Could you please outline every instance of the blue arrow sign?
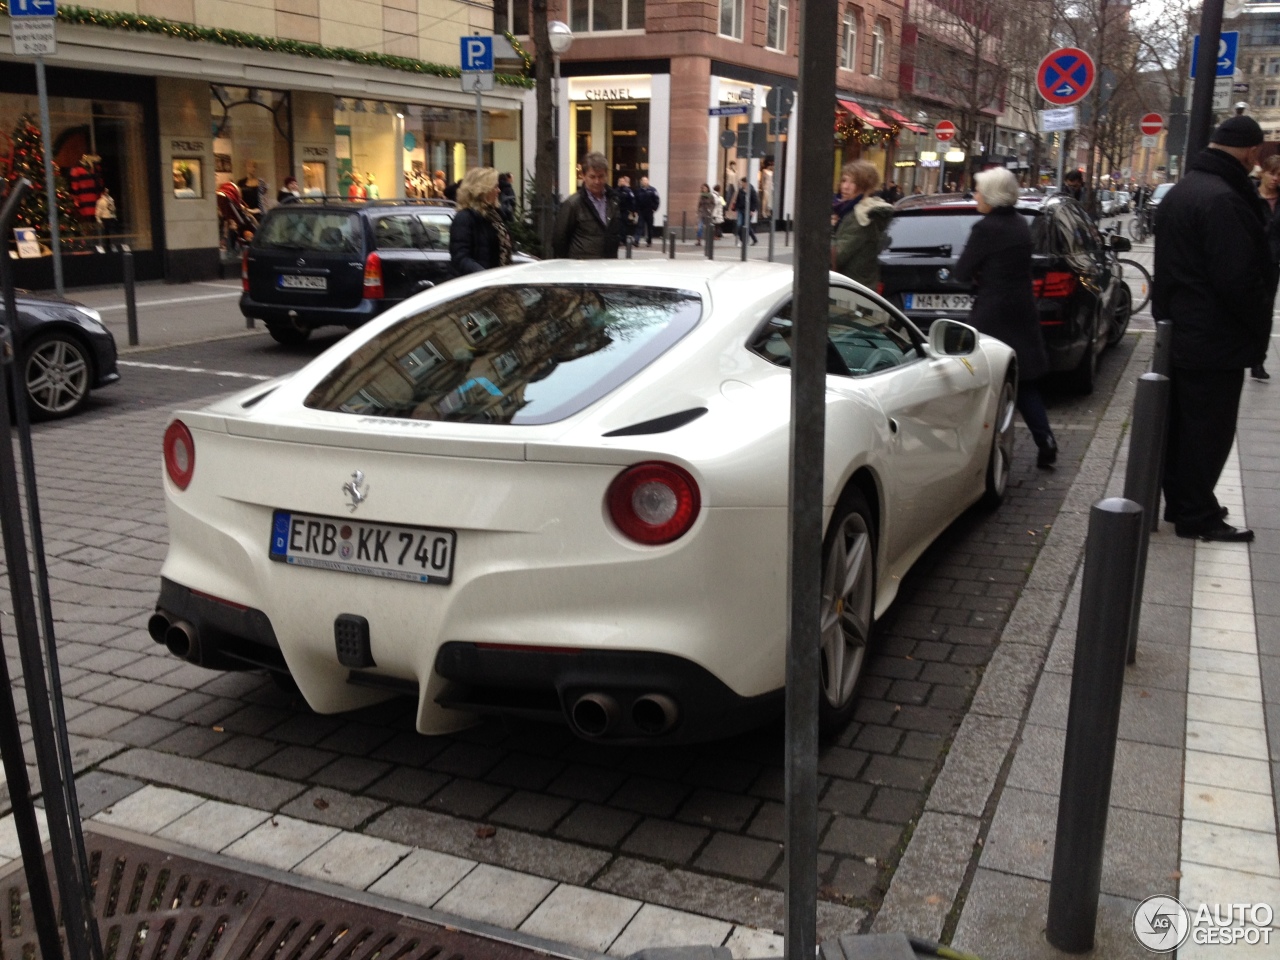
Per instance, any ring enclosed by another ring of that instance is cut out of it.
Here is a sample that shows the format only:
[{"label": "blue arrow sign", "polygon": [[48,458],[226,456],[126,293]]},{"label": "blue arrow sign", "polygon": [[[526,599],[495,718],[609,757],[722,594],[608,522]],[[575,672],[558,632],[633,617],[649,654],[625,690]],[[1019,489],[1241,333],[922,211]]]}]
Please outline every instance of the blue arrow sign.
[{"label": "blue arrow sign", "polygon": [[461,69],[464,73],[473,72],[489,73],[493,71],[493,37],[485,34],[480,36],[465,36],[460,38],[460,57]]},{"label": "blue arrow sign", "polygon": [[745,104],[733,105],[712,107],[708,109],[708,114],[713,117],[732,116],[740,116],[747,115],[750,111],[750,106]]},{"label": "blue arrow sign", "polygon": [[[1219,43],[1215,77],[1232,77],[1236,68],[1239,37],[1239,31],[1221,32]],[[1199,53],[1200,37],[1197,33],[1194,39],[1190,68],[1190,78],[1195,79]]]},{"label": "blue arrow sign", "polygon": [[10,16],[14,18],[46,18],[56,16],[57,10],[56,0],[11,0],[9,7]]}]

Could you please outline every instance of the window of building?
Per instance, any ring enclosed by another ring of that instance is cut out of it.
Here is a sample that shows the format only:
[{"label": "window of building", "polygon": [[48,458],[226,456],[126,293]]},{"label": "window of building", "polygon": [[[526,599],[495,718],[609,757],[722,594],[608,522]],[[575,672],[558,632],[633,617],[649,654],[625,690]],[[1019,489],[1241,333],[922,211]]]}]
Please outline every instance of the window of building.
[{"label": "window of building", "polygon": [[1277,89],[1273,88],[1265,90],[1263,98],[1263,106],[1268,107],[1273,107],[1277,105]]},{"label": "window of building", "polygon": [[645,0],[571,0],[569,13],[571,29],[576,32],[599,32],[629,29],[643,29],[645,16]]},{"label": "window of building", "polygon": [[500,34],[508,31],[516,35],[522,36],[531,34],[529,18],[529,0],[494,0],[494,32]]},{"label": "window of building", "polygon": [[1280,57],[1270,57],[1266,62],[1266,66],[1265,71],[1267,75],[1280,75]]},{"label": "window of building", "polygon": [[877,23],[873,29],[872,42],[872,55],[870,75],[877,78],[882,77],[885,64],[886,41],[884,25]]},{"label": "window of building", "polygon": [[1280,45],[1280,19],[1275,20],[1260,20],[1247,24],[1243,32],[1243,40],[1246,45],[1257,46],[1273,46]]},{"label": "window of building", "polygon": [[740,40],[743,39],[744,5],[744,0],[720,0],[720,35]]},{"label": "window of building", "polygon": [[788,0],[769,0],[767,11],[767,26],[766,47],[771,49],[785,51],[787,47],[788,31]]},{"label": "window of building", "polygon": [[841,52],[841,68],[856,70],[857,42],[857,19],[856,14],[853,10],[849,10],[844,13],[843,24],[843,32]]}]

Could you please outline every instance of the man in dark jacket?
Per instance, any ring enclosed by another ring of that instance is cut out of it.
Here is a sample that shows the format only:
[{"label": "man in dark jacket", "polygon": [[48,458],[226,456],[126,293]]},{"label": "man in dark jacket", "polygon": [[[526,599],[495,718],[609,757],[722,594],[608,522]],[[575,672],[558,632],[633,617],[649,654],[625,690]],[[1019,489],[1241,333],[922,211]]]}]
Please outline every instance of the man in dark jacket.
[{"label": "man in dark jacket", "polygon": [[660,198],[657,190],[651,186],[647,177],[642,176],[638,188],[635,192],[635,208],[637,215],[634,240],[637,246],[643,234],[647,246],[651,246],[654,229],[654,218],[660,204]]},{"label": "man in dark jacket", "polygon": [[1263,141],[1262,129],[1250,116],[1231,116],[1214,131],[1209,147],[1188,161],[1186,174],[1158,206],[1152,310],[1156,319],[1173,321],[1172,396],[1164,486],[1166,519],[1174,522],[1177,536],[1227,542],[1252,542],[1254,532],[1230,525],[1213,492],[1233,443],[1245,368],[1263,361],[1270,333],[1275,266],[1269,255],[1263,205],[1248,177]]},{"label": "man in dark jacket", "polygon": [[730,206],[730,210],[734,213],[739,242],[745,245],[749,234],[752,245],[758,242],[753,226],[755,213],[759,210],[759,198],[756,189],[748,184],[746,177],[740,179],[738,189]]},{"label": "man in dark jacket", "polygon": [[561,205],[557,215],[553,238],[553,251],[557,258],[592,259],[616,259],[622,221],[617,197],[607,184],[609,172],[608,161],[602,153],[592,152],[583,157],[584,178],[582,187]]}]

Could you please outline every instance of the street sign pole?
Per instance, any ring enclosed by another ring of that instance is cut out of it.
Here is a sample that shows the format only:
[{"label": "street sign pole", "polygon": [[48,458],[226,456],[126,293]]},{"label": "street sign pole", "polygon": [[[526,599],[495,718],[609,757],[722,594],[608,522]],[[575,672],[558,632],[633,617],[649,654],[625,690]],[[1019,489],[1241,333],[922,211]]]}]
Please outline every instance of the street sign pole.
[{"label": "street sign pole", "polygon": [[477,152],[476,167],[484,167],[483,150],[483,125],[482,82],[480,74],[474,75],[475,87],[476,109],[476,132]]},{"label": "street sign pole", "polygon": [[754,128],[754,112],[752,111],[747,114],[748,121],[747,156],[747,171],[746,202],[744,225],[741,238],[741,261],[747,261],[747,252],[748,238],[751,232],[751,211],[750,207],[752,186],[751,169],[751,160],[754,154],[753,138]]},{"label": "street sign pole", "polygon": [[1190,156],[1207,146],[1212,125],[1212,101],[1218,66],[1218,51],[1221,35],[1224,0],[1205,0],[1202,11],[1198,55],[1195,61],[1196,76],[1194,81],[1192,102],[1188,123],[1186,155]]},{"label": "street sign pole", "polygon": [[59,213],[50,131],[50,117],[45,69],[43,57],[37,55],[35,62],[42,145],[44,160],[45,181],[55,288],[59,295],[64,295],[65,291],[60,248]]}]

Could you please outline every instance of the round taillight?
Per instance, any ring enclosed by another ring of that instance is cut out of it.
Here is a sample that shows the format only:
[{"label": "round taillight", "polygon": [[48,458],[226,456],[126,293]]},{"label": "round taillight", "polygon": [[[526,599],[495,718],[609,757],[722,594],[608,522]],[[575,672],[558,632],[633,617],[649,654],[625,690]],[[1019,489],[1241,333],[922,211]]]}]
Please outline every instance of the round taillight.
[{"label": "round taillight", "polygon": [[693,525],[700,510],[700,494],[696,481],[686,470],[672,464],[661,462],[644,462],[628,468],[618,475],[610,485],[606,499],[610,517],[623,534],[636,542],[649,545],[669,543],[684,535]]},{"label": "round taillight", "polygon": [[185,490],[191,481],[195,464],[195,449],[192,434],[185,424],[179,420],[173,420],[165,431],[163,443],[165,468],[169,478],[180,490]]}]

